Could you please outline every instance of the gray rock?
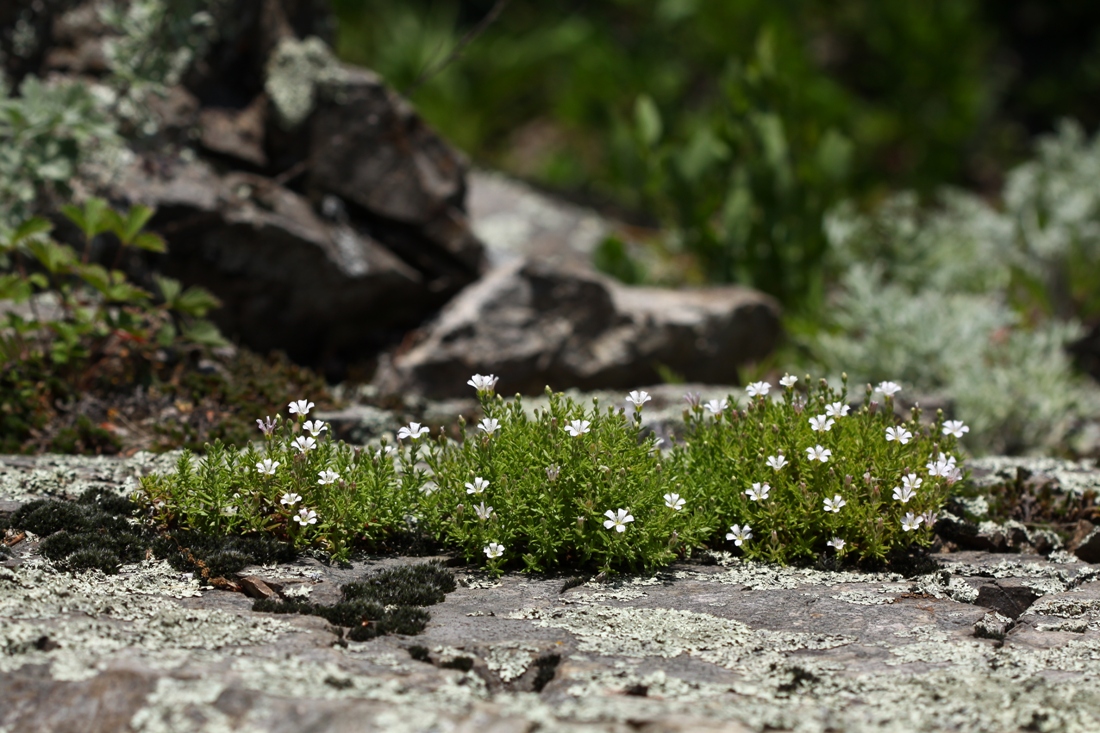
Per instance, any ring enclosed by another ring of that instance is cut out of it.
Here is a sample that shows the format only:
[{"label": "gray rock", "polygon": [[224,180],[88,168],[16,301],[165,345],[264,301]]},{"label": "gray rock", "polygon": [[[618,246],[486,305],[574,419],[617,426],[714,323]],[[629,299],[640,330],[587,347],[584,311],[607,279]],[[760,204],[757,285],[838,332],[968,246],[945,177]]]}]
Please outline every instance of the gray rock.
[{"label": "gray rock", "polygon": [[[60,573],[23,542],[14,545],[22,564],[0,571],[0,730],[161,731],[458,731],[477,733],[545,730],[584,733],[799,730],[903,733],[938,730],[1010,731],[1035,729],[1088,733],[1100,727],[1100,682],[1092,672],[1100,645],[1100,570],[1066,556],[1059,563],[1037,556],[963,552],[940,556],[942,570],[912,579],[886,573],[833,572],[744,562],[725,553],[710,554],[711,564],[678,564],[651,576],[621,576],[563,589],[563,578],[508,573],[496,580],[473,567],[456,567],[459,588],[431,610],[432,621],[422,635],[346,643],[321,618],[255,613],[243,594],[208,588],[154,560],[124,568],[118,575]],[[7,506],[41,496],[74,496],[93,485],[129,491],[137,474],[170,466],[175,456],[120,458],[0,457],[0,500]],[[339,586],[369,571],[425,558],[363,557],[344,567],[311,559],[243,571],[284,596],[305,587],[317,603],[336,599]],[[974,603],[992,583],[1001,588],[1029,588],[1038,599],[1015,620]]]},{"label": "gray rock", "polygon": [[981,638],[986,638],[1000,641],[1004,639],[1007,633],[1014,624],[1014,620],[997,612],[990,612],[981,618],[974,626],[974,636]]},{"label": "gray rock", "polygon": [[616,230],[616,225],[590,210],[554,199],[523,183],[494,172],[474,170],[469,173],[466,205],[474,232],[485,244],[491,265],[498,266],[522,258],[533,257],[558,263],[569,262],[587,264],[601,241]]},{"label": "gray rock", "polygon": [[501,377],[497,392],[539,394],[544,388],[629,389],[662,381],[662,371],[668,370],[690,381],[717,384],[737,383],[737,365],[759,360],[770,353],[780,335],[779,308],[773,300],[755,291],[732,286],[683,291],[625,286],[583,267],[531,259],[514,261],[495,270],[451,301],[434,322],[422,329],[377,377],[376,384],[382,392],[414,392],[433,397],[468,396],[467,380],[472,373],[493,373]]},{"label": "gray rock", "polygon": [[165,233],[173,244],[159,269],[166,275],[211,289],[225,305],[210,315],[226,333],[238,335],[244,344],[259,351],[284,350],[300,361],[312,361],[318,355],[348,359],[360,357],[387,339],[393,331],[409,327],[432,311],[422,300],[428,293],[420,274],[371,237],[348,226],[321,219],[303,197],[258,175],[239,173],[219,176],[205,163],[194,161],[169,167],[155,176],[137,166],[130,168],[119,185],[134,200],[159,208],[153,225]]},{"label": "gray rock", "polygon": [[1093,563],[1100,563],[1100,528],[1093,528],[1077,545],[1073,551],[1074,555],[1086,562]]},{"label": "gray rock", "polygon": [[1043,594],[1023,581],[1013,578],[993,580],[978,587],[978,595],[974,603],[979,606],[991,609],[1011,619],[1015,619],[1027,611],[1033,602]]}]

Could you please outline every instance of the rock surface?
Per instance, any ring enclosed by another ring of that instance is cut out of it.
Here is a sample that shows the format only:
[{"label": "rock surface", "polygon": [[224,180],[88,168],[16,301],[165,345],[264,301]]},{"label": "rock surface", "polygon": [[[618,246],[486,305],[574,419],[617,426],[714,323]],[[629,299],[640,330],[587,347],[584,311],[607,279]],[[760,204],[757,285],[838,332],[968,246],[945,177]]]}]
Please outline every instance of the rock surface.
[{"label": "rock surface", "polygon": [[[656,574],[585,582],[509,573],[497,581],[471,568],[456,567],[460,587],[431,610],[432,620],[423,635],[346,643],[317,618],[253,613],[251,597],[206,587],[152,559],[114,576],[61,573],[33,553],[33,540],[23,540],[0,573],[0,729],[47,731],[374,731],[805,731],[1093,731],[1100,728],[1100,685],[1093,661],[1100,652],[1100,569],[1061,552],[1045,557],[968,552],[940,555],[941,570],[920,577],[778,568],[714,553],[711,564],[679,564]],[[169,467],[173,456],[120,459],[4,457],[0,463],[0,499],[7,506],[38,496],[74,495],[94,485],[130,489],[141,472]],[[424,559],[364,556],[345,568],[310,559],[242,572],[271,589],[306,586],[320,603],[336,598],[338,586],[372,569]],[[1034,598],[1013,618],[977,604],[990,587],[1019,589]]]},{"label": "rock surface", "polygon": [[622,285],[585,267],[533,258],[517,260],[497,268],[451,301],[433,322],[411,337],[375,381],[381,392],[413,392],[431,397],[469,396],[466,382],[474,372],[500,375],[499,393],[539,394],[546,388],[631,389],[661,381],[666,371],[691,381],[718,384],[738,383],[737,366],[761,359],[771,351],[780,335],[779,308],[773,300],[754,291],[733,286],[679,291]]}]

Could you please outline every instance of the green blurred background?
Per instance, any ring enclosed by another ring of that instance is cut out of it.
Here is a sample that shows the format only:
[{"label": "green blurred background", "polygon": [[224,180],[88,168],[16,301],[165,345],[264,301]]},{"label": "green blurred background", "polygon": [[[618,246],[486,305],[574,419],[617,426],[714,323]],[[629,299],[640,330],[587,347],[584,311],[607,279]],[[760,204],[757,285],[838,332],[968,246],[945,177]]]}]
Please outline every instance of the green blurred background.
[{"label": "green blurred background", "polygon": [[496,4],[491,0],[334,0],[339,17],[338,52],[345,60],[373,67],[410,96],[425,118],[480,165],[501,169],[636,223],[664,229],[659,246],[676,266],[645,269],[620,242],[606,242],[597,259],[602,268],[628,281],[728,281],[749,284],[775,295],[796,315],[819,309],[827,274],[822,214],[843,199],[871,206],[896,190],[911,189],[925,197],[941,185],[959,185],[996,200],[1006,171],[1030,152],[1032,136],[1052,130],[1060,117],[1072,117],[1091,131],[1100,117],[1100,5],[1066,0],[607,0],[601,2],[513,0],[458,59],[420,85],[417,77],[437,65]]}]

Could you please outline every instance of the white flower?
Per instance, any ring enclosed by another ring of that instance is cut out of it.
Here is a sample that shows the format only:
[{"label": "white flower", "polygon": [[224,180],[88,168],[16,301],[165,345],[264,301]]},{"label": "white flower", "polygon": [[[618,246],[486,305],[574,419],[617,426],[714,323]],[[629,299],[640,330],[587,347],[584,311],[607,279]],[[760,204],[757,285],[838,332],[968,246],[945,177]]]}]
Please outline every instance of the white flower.
[{"label": "white flower", "polygon": [[838,537],[834,537],[826,543],[828,547],[829,546],[834,548],[838,552],[842,550],[846,544],[846,541]]},{"label": "white flower", "polygon": [[408,426],[400,428],[397,435],[398,439],[412,438],[413,440],[417,440],[423,435],[429,432],[429,428],[425,426],[422,427],[420,423],[415,422],[411,422]]},{"label": "white flower", "polygon": [[724,410],[728,409],[728,402],[725,398],[720,400],[711,400],[706,403],[703,408],[715,415],[720,415]]},{"label": "white flower", "polygon": [[937,519],[937,514],[931,510],[929,510],[918,516],[927,526],[932,526],[936,523]]},{"label": "white flower", "polygon": [[930,478],[931,477],[941,476],[946,477],[956,468],[951,464],[945,461],[937,461],[926,464]]},{"label": "white flower", "polygon": [[842,507],[846,505],[846,501],[838,494],[831,499],[826,498],[823,502],[824,506],[823,507],[826,512],[838,513]]},{"label": "white flower", "polygon": [[256,421],[260,430],[261,430],[265,437],[270,437],[275,429],[277,423],[268,415],[265,420],[257,419]]},{"label": "white flower", "polygon": [[322,432],[328,429],[328,427],[323,421],[317,420],[315,421],[306,421],[302,426],[304,430],[310,433],[313,437],[317,437]]},{"label": "white flower", "polygon": [[281,497],[280,503],[286,506],[291,507],[303,499],[298,493],[288,492]]},{"label": "white flower", "polygon": [[903,427],[890,427],[886,429],[886,439],[888,442],[892,441],[896,441],[903,445],[907,444],[913,437],[912,433]]},{"label": "white flower", "polygon": [[956,469],[956,459],[953,457],[941,452],[936,460],[925,465],[931,476],[936,476],[949,477]]},{"label": "white flower", "polygon": [[945,422],[942,431],[944,435],[952,435],[957,438],[961,438],[965,433],[969,432],[969,427],[959,420],[951,420]]},{"label": "white flower", "polygon": [[751,527],[747,524],[743,526],[735,524],[730,526],[730,531],[726,535],[726,539],[734,541],[735,545],[740,547],[746,541],[753,537]]},{"label": "white flower", "polygon": [[902,477],[902,482],[905,487],[914,491],[920,488],[923,482],[923,479],[919,478],[916,473],[910,473]]},{"label": "white flower", "polygon": [[500,426],[499,421],[494,418],[485,418],[478,423],[477,427],[488,435],[492,435]]},{"label": "white flower", "polygon": [[893,499],[897,500],[903,503],[906,503],[916,495],[912,488],[908,486],[902,487],[894,487],[893,492]]},{"label": "white flower", "polygon": [[378,449],[375,454],[376,458],[380,459],[391,455],[397,451],[396,447],[388,445]]},{"label": "white flower", "polygon": [[782,469],[788,463],[784,455],[781,453],[776,456],[771,456],[766,460],[767,465],[777,471]]},{"label": "white flower", "polygon": [[701,397],[700,393],[694,392],[686,392],[683,399],[688,403],[691,408],[698,408],[701,403]]},{"label": "white flower", "polygon": [[475,477],[473,483],[464,483],[467,490],[466,494],[481,494],[489,487],[490,483],[489,481],[481,477]]},{"label": "white flower", "polygon": [[489,519],[494,509],[492,506],[486,506],[483,500],[479,505],[474,507],[474,511],[478,518],[483,521]]},{"label": "white flower", "polygon": [[502,556],[504,552],[505,546],[495,542],[490,542],[487,546],[482,549],[489,559],[494,559]]},{"label": "white flower", "polygon": [[770,485],[767,483],[753,483],[751,488],[743,492],[753,501],[762,501],[768,498],[770,490]]},{"label": "white flower", "polygon": [[467,384],[473,387],[479,392],[488,392],[493,390],[499,378],[492,374],[486,375],[474,374]]},{"label": "white flower", "polygon": [[564,428],[571,436],[576,437],[585,434],[589,432],[591,423],[586,420],[572,420],[569,425]]},{"label": "white flower", "polygon": [[767,395],[770,389],[770,384],[767,382],[762,381],[758,382],[750,383],[745,390],[748,397],[752,398],[753,397]]},{"label": "white flower", "polygon": [[266,475],[274,475],[280,463],[269,458],[255,464],[257,472]]},{"label": "white flower", "polygon": [[604,513],[609,518],[603,522],[605,529],[610,529],[614,528],[619,533],[625,532],[627,523],[633,522],[634,518],[629,514],[627,510],[619,508],[617,512],[609,510]]},{"label": "white flower", "polygon": [[666,506],[676,511],[680,511],[686,503],[684,499],[679,496],[681,495],[674,493],[669,493],[664,495]]},{"label": "white flower", "polygon": [[917,529],[924,518],[923,515],[916,515],[909,511],[902,520],[902,529],[907,532]]},{"label": "white flower", "polygon": [[317,443],[312,437],[299,436],[292,442],[292,446],[302,453],[304,453],[316,447]]},{"label": "white flower", "polygon": [[557,480],[557,479],[560,474],[560,467],[556,464],[547,467],[545,470],[548,480],[552,482]]},{"label": "white flower", "polygon": [[847,416],[850,410],[850,406],[841,402],[833,402],[835,403],[828,404],[825,409],[826,415],[833,417],[842,417]]},{"label": "white flower", "polygon": [[824,448],[820,445],[816,445],[815,447],[805,449],[809,460],[818,460],[823,463],[828,461],[832,454],[831,450]]},{"label": "white flower", "polygon": [[318,473],[319,479],[317,483],[323,485],[329,485],[335,483],[340,477],[337,472],[330,470],[325,470]]},{"label": "white flower", "polygon": [[810,418],[809,422],[812,430],[816,432],[829,431],[834,423],[835,421],[826,415],[820,415],[815,417]]},{"label": "white flower", "polygon": [[315,511],[304,507],[299,510],[299,513],[292,518],[302,526],[317,524],[317,515]]},{"label": "white flower", "polygon": [[889,381],[884,381],[879,383],[875,389],[876,392],[880,392],[887,397],[891,397],[901,390],[901,386],[895,382]]},{"label": "white flower", "polygon": [[299,400],[288,404],[290,414],[297,414],[304,417],[315,405],[314,403],[307,400]]},{"label": "white flower", "polygon": [[785,376],[778,381],[784,387],[788,389],[792,388],[794,384],[798,382],[798,378],[789,374],[785,374]]},{"label": "white flower", "polygon": [[651,396],[645,391],[634,390],[629,393],[627,397],[628,401],[634,404],[636,410],[640,410],[643,404],[652,400]]}]

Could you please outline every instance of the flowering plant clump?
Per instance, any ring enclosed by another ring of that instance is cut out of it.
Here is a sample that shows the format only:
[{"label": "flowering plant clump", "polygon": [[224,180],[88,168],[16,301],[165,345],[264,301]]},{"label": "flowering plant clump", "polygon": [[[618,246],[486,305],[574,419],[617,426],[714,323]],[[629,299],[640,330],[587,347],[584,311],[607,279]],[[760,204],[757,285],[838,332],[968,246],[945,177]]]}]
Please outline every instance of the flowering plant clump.
[{"label": "flowering plant clump", "polygon": [[269,532],[297,546],[317,545],[339,558],[346,558],[353,546],[379,549],[409,530],[406,519],[426,479],[423,470],[417,467],[419,443],[397,449],[384,443],[375,452],[332,441],[327,425],[321,420],[306,420],[313,403],[300,399],[288,405],[289,419],[267,417],[256,421],[263,443],[240,450],[215,443],[198,462],[187,451],[180,457],[175,475],[144,477],[136,499],[160,525],[216,534]]},{"label": "flowering plant clump", "polygon": [[644,437],[636,416],[649,396],[637,391],[627,398],[633,403],[630,412],[610,407],[602,409],[596,400],[589,409],[567,397],[548,391],[549,407],[529,418],[518,396],[508,403],[492,392],[495,380],[477,375],[469,381],[478,391],[485,418],[461,444],[441,438],[436,452],[428,458],[438,489],[422,499],[423,514],[429,528],[445,542],[459,547],[468,560],[483,559],[496,571],[505,563],[519,563],[530,571],[548,570],[563,566],[596,566],[602,568],[653,568],[667,563],[711,532],[697,506],[668,491],[668,475],[654,437]]},{"label": "flowering plant clump", "polygon": [[746,556],[784,563],[828,552],[858,560],[883,560],[894,549],[930,544],[936,516],[961,473],[952,454],[966,427],[960,421],[945,422],[941,413],[932,425],[921,424],[919,409],[914,408],[908,421],[895,418],[893,399],[902,387],[891,381],[868,387],[864,404],[854,412],[847,400],[847,379],[839,392],[823,381],[800,392],[795,377],[781,379],[782,395],[770,397],[762,384],[749,385],[745,407],[739,410],[734,395],[718,403],[733,406],[719,411],[689,399],[685,443],[675,447],[666,473],[682,477],[677,490],[692,505],[706,512],[714,544],[740,547]]}]

